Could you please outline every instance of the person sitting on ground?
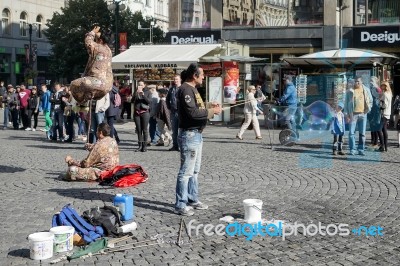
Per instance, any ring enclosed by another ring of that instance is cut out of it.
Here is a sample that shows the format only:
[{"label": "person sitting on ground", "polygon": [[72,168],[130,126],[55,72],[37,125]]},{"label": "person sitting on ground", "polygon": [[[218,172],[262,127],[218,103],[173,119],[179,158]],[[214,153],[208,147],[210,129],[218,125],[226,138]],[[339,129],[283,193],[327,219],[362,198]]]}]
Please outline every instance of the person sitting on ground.
[{"label": "person sitting on ground", "polygon": [[110,126],[106,123],[100,123],[96,132],[98,140],[95,144],[86,143],[85,148],[90,152],[86,159],[82,160],[83,161],[74,160],[70,155],[66,156],[65,161],[68,165],[68,170],[64,180],[77,181],[93,181],[98,179],[102,171],[110,170],[119,164],[119,151],[117,142],[112,138],[110,136]]}]

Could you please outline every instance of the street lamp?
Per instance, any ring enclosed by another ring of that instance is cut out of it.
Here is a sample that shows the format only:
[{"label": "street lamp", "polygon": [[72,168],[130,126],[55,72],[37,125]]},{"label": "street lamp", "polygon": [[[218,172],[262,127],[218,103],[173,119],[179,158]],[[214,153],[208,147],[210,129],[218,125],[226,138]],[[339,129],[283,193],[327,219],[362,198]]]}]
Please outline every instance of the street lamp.
[{"label": "street lamp", "polygon": [[339,49],[341,50],[343,46],[342,41],[343,43],[343,21],[342,23],[343,17],[343,10],[347,9],[350,6],[346,5],[340,5],[339,10],[339,16],[340,14],[339,23]]},{"label": "street lamp", "polygon": [[143,28],[140,23],[139,21],[138,24],[138,29],[141,30],[150,30],[150,43],[153,43],[153,28],[155,24],[154,21],[151,21],[150,23],[150,27],[148,28]]},{"label": "street lamp", "polygon": [[121,11],[125,10],[126,7],[125,4],[121,3],[123,1],[119,0],[113,0],[113,2],[109,5],[108,6],[108,10],[113,11],[115,11],[115,32],[114,51],[114,55],[117,55],[118,53],[119,45],[118,39],[119,41],[118,30],[118,19],[120,9]]},{"label": "street lamp", "polygon": [[[34,63],[32,48],[33,48],[32,41],[32,36],[33,30],[37,30],[37,26],[35,22],[34,24],[28,24],[26,28],[28,30],[29,36],[29,59],[28,64],[30,69],[33,70],[33,61]],[[35,48],[36,50],[36,46],[35,44]]]}]

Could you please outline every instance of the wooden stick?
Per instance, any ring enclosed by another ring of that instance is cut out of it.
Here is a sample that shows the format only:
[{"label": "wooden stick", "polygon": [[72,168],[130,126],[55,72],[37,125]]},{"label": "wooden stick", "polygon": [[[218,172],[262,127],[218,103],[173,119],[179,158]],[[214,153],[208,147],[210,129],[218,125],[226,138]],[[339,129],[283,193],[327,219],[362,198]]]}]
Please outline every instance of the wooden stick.
[{"label": "wooden stick", "polygon": [[181,236],[183,223],[184,219],[182,217],[181,220],[181,224],[180,222],[179,232],[178,236],[177,245],[180,246]]}]

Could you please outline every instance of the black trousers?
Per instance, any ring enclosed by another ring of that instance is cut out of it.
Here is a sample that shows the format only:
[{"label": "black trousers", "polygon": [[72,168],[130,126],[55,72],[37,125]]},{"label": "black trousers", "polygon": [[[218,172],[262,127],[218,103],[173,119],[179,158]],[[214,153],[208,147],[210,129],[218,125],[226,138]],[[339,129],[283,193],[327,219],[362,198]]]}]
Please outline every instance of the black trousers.
[{"label": "black trousers", "polygon": [[343,135],[334,134],[333,149],[333,150],[337,150],[337,148],[340,152],[342,150],[343,136]]},{"label": "black trousers", "polygon": [[120,116],[122,119],[126,110],[127,114],[127,119],[131,119],[131,108],[132,104],[129,102],[123,102]]},{"label": "black trousers", "polygon": [[115,139],[118,143],[119,139],[118,134],[114,126],[115,120],[116,120],[116,116],[109,116],[111,117],[107,117],[107,123],[110,127],[111,130],[110,135],[112,138],[115,137]]},{"label": "black trousers", "polygon": [[36,110],[29,109],[28,112],[28,119],[27,123],[28,123],[27,127],[32,128],[32,115],[34,119],[34,124],[33,128],[36,129],[38,124],[38,118],[39,112],[33,112]]},{"label": "black trousers", "polygon": [[150,115],[148,111],[144,112],[146,113],[138,114],[134,113],[134,118],[136,129],[138,136],[138,141],[141,142],[147,142],[149,134],[149,123]]},{"label": "black trousers", "polygon": [[57,140],[57,131],[58,133],[58,137],[59,139],[63,139],[64,137],[63,133],[64,121],[64,114],[62,110],[60,109],[61,110],[56,110],[54,111],[53,124],[53,131],[52,138],[53,140]]}]

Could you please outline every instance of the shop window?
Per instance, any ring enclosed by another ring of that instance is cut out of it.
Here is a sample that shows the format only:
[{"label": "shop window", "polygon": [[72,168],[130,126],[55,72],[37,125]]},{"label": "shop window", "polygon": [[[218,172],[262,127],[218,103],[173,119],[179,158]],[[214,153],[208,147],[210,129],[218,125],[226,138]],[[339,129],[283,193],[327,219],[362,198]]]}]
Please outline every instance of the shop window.
[{"label": "shop window", "polygon": [[3,9],[2,14],[1,32],[4,35],[11,35],[11,31],[10,16],[10,11],[7,9]]},{"label": "shop window", "polygon": [[20,36],[25,37],[27,36],[27,30],[26,30],[28,27],[27,18],[27,14],[24,12],[23,11],[20,15]]},{"label": "shop window", "polygon": [[210,28],[211,24],[210,16],[211,10],[211,0],[194,1],[192,0],[181,0],[181,28],[185,29],[196,28]]},{"label": "shop window", "polygon": [[42,21],[43,23],[43,17],[40,15],[39,14],[36,18],[36,27],[37,25],[36,36],[37,38],[41,38],[43,37],[42,34],[43,26]]},{"label": "shop window", "polygon": [[400,16],[400,1],[396,0],[368,0],[368,24],[392,24],[396,23],[396,24],[400,22],[399,18]]},{"label": "shop window", "polygon": [[355,14],[355,25],[365,25],[366,20],[365,22],[366,15],[365,17],[366,11],[366,0],[355,0],[355,5],[356,9]]},{"label": "shop window", "polygon": [[300,2],[295,0],[289,0],[289,18],[288,20],[289,26],[296,25],[323,25],[324,5],[324,0],[301,0]]}]

